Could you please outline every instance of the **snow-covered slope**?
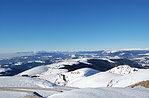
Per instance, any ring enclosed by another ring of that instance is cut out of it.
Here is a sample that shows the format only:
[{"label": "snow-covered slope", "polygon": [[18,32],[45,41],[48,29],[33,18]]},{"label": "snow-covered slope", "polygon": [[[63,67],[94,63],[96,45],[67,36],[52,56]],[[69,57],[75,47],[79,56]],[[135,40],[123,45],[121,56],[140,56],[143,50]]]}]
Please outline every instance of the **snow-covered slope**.
[{"label": "snow-covered slope", "polygon": [[136,72],[126,75],[123,76],[119,78],[114,80],[113,83],[112,87],[126,87],[134,84],[139,82],[149,80],[149,69],[141,69]]},{"label": "snow-covered slope", "polygon": [[91,87],[91,88],[102,87],[107,87],[109,82],[114,79],[118,79],[117,78],[121,77],[121,75],[108,72],[101,72],[87,77],[82,77],[74,81],[68,83],[67,86],[76,87],[82,88],[86,88]]},{"label": "snow-covered slope", "polygon": [[67,86],[76,87],[82,88],[86,88],[91,87],[91,88],[98,87],[126,87],[131,85],[142,81],[149,80],[149,69],[140,69],[137,71],[129,74],[123,75],[122,75],[114,73],[106,72],[102,72],[95,74],[91,76],[78,78],[77,80],[73,81],[68,83]]},{"label": "snow-covered slope", "polygon": [[37,79],[36,78],[22,77],[12,76],[14,77],[0,77],[0,87],[36,87],[49,88],[54,86],[56,85],[52,83],[45,80]]},{"label": "snow-covered slope", "polygon": [[23,72],[19,74],[20,76],[25,75],[32,76],[40,74],[44,72],[48,71],[48,67],[46,66],[39,66],[34,68],[33,68],[29,70]]},{"label": "snow-covered slope", "polygon": [[100,72],[100,71],[89,68],[82,68],[80,69],[66,73],[64,73],[64,75],[69,76],[69,74],[71,78],[71,75],[74,76],[78,77],[83,76],[89,76],[97,73]]},{"label": "snow-covered slope", "polygon": [[87,89],[80,89],[74,90],[67,92],[56,94],[50,96],[47,98],[149,98],[149,93],[148,95],[149,89],[139,88],[141,89],[122,88],[91,88],[93,89],[89,88],[85,88]]},{"label": "snow-covered slope", "polygon": [[21,92],[17,93],[19,92],[7,91],[0,91],[0,98],[22,98],[27,95],[29,95],[29,94],[25,92]]},{"label": "snow-covered slope", "polygon": [[69,83],[70,82],[75,81],[77,79],[89,76],[97,73],[100,72],[100,71],[89,68],[82,68],[74,71],[62,73],[58,75],[56,82],[58,84],[64,85]]},{"label": "snow-covered slope", "polygon": [[[52,83],[45,80],[37,79],[36,78],[22,77],[12,76],[6,77],[2,76],[4,77],[0,77],[0,98],[46,98],[51,95],[55,93],[59,93],[64,90],[64,91],[71,90],[72,88],[56,86],[56,85]],[[43,97],[40,97],[41,96]]]},{"label": "snow-covered slope", "polygon": [[73,59],[65,60],[61,62],[48,65],[40,66],[30,69],[19,74],[17,75],[30,75],[28,76],[32,75],[30,76],[40,74],[48,71],[49,70],[54,69],[58,69],[64,67],[64,65],[70,65],[70,66],[74,64],[78,64],[80,62],[90,64],[87,62],[87,58],[84,58],[80,59]]},{"label": "snow-covered slope", "polygon": [[[68,65],[70,66],[74,64],[78,64],[79,62],[87,64],[90,64],[87,62],[87,58],[84,58],[80,59],[75,59],[65,60],[62,62],[52,64],[48,65],[45,65],[33,68],[29,70],[23,72],[17,75],[22,76],[26,75],[31,76],[37,76],[38,78],[47,80],[53,83],[57,83],[57,80],[60,80],[61,77],[59,77],[62,73],[66,73],[69,71],[66,69],[60,69],[65,66],[63,65]],[[83,73],[87,75],[92,74],[98,71],[94,70],[89,71],[89,69],[87,70],[88,69],[84,70],[85,71],[87,72],[83,72],[83,70],[82,70],[81,74],[83,74]]]},{"label": "snow-covered slope", "polygon": [[116,67],[115,67],[107,71],[108,72],[119,74],[123,75],[132,73],[138,71],[140,69],[130,67],[129,65],[121,65]]},{"label": "snow-covered slope", "polygon": [[[131,68],[131,67],[127,65],[123,65],[113,68],[112,66],[116,66],[114,61],[112,61],[108,59],[93,59],[83,58],[81,59],[73,59],[65,60],[62,62],[52,64],[48,65],[45,65],[33,68],[24,72],[20,73],[19,76],[23,76],[24,75],[29,76],[33,76],[37,78],[46,80],[59,85],[67,85],[67,86],[83,88],[90,87],[110,87],[114,85],[112,84],[116,82],[114,81],[128,74],[131,74],[136,72],[140,69],[135,68]],[[108,64],[112,64],[110,65],[110,69],[112,67],[112,69],[105,72],[101,72],[101,71],[90,68],[90,67],[94,66],[94,68],[107,68]],[[73,68],[77,70],[71,71],[69,69],[69,68]],[[121,62],[124,60],[120,60]],[[66,68],[63,66],[67,66]],[[104,65],[101,64],[106,64]],[[84,66],[83,68],[81,67]]]}]

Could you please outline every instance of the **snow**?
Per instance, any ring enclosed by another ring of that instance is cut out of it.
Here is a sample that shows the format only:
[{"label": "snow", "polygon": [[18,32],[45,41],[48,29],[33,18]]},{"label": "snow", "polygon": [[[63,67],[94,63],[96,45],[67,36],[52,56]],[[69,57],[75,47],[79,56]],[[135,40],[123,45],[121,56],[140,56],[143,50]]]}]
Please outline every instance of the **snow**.
[{"label": "snow", "polygon": [[120,53],[120,55],[125,55],[127,53]]},{"label": "snow", "polygon": [[12,69],[8,68],[0,68],[0,73],[3,72],[10,71]]},{"label": "snow", "polygon": [[97,73],[101,71],[99,71],[94,69],[88,68],[82,68],[74,71],[72,71],[68,73],[65,74],[73,74],[73,75],[77,73],[79,73],[79,76],[89,76]]},{"label": "snow", "polygon": [[133,48],[131,49],[119,49],[122,51],[127,51],[140,50],[149,50],[149,48],[139,49],[141,48]]},{"label": "snow", "polygon": [[107,87],[109,82],[114,79],[121,77],[121,75],[107,72],[101,72],[87,77],[82,77],[74,81],[68,83],[67,86],[73,87],[86,88],[92,88],[103,87]]},{"label": "snow", "polygon": [[53,83],[55,83],[56,80],[58,75],[61,73],[68,72],[68,70],[64,69],[56,69],[52,68],[54,69],[50,68],[52,69],[47,69],[49,70],[39,75],[39,78],[47,80]]},{"label": "snow", "polygon": [[70,66],[74,64],[79,64],[79,62],[85,63],[88,64],[90,63],[87,62],[88,58],[81,58],[79,59],[73,59],[65,60],[61,62],[48,65],[41,66],[30,69],[19,74],[17,75],[21,76],[25,75],[34,76],[38,76],[38,78],[47,80],[53,83],[54,83],[56,82],[59,75],[63,73],[67,73],[69,71],[66,69],[59,69],[65,66],[63,65],[70,65]]},{"label": "snow", "polygon": [[18,75],[27,75],[31,76],[43,73],[44,72],[48,71],[48,68],[45,66],[40,66],[33,68],[23,72]]},{"label": "snow", "polygon": [[116,56],[112,56],[114,57],[109,56],[105,56],[109,59],[120,59],[122,57]]},{"label": "snow", "polygon": [[0,87],[36,87],[49,88],[54,86],[56,85],[52,83],[45,80],[38,79],[26,77],[21,77],[13,76],[9,76],[5,77],[3,76],[1,77],[0,78]]},{"label": "snow", "polygon": [[132,73],[137,71],[140,70],[136,68],[132,68],[128,65],[122,65],[115,67],[107,71],[108,72],[119,74],[123,75]]},{"label": "snow", "polygon": [[39,94],[43,95],[41,96],[46,96],[46,97],[51,95],[55,93],[57,93],[57,91],[51,89],[55,89],[53,88],[58,87],[56,85],[52,83],[45,80],[38,79],[34,78],[25,77],[11,76],[3,76],[1,77],[0,78],[0,98],[26,98],[23,96],[29,95],[33,95],[31,96],[35,95],[32,93],[37,92]]},{"label": "snow", "polygon": [[117,73],[105,72],[101,72],[90,76],[77,78],[76,80],[69,82],[68,82],[67,86],[73,87],[86,88],[90,88],[105,87],[127,87],[136,83],[143,81],[149,80],[149,69],[139,69],[138,71],[130,73],[131,74],[127,74],[128,71],[124,72],[125,73],[124,75],[122,70],[122,74],[120,71],[121,74],[119,74],[119,71],[114,71]]},{"label": "snow", "polygon": [[118,52],[118,50],[104,50],[105,53],[113,53]]},{"label": "snow", "polygon": [[106,58],[102,58],[102,60],[106,60],[111,63],[115,63],[115,62],[111,60]]},{"label": "snow", "polygon": [[[64,83],[65,85],[65,82],[67,83],[71,82],[78,78],[82,77],[86,77],[97,73],[100,72],[100,71],[89,68],[83,68],[73,71],[59,74],[59,75],[56,82],[60,82],[58,83],[63,84]],[[62,79],[65,77],[65,81]]]},{"label": "snow", "polygon": [[24,64],[22,62],[18,62],[13,65],[19,65]]},{"label": "snow", "polygon": [[[149,98],[148,91],[149,93],[149,89],[143,88],[124,88],[136,83],[144,81],[149,80],[149,69],[141,69],[133,68],[127,65],[121,65],[113,68],[105,72],[102,72],[94,69],[88,68],[84,68],[78,69],[74,71],[68,72],[68,70],[66,69],[59,69],[67,65],[79,64],[80,62],[85,63],[91,65],[91,64],[87,62],[88,58],[82,58],[80,59],[75,59],[65,60],[62,62],[57,63],[48,65],[39,66],[28,70],[23,72],[16,76],[5,76],[0,77],[0,98],[20,98],[30,94],[29,92],[34,92],[36,91],[37,93],[49,98]],[[20,90],[26,90],[24,91],[6,91],[8,90],[3,91],[4,87],[15,88],[20,88]],[[42,90],[39,88],[48,88],[57,89],[58,91],[50,90],[52,91],[46,90]],[[108,59],[103,59],[101,60],[106,60],[109,62],[114,63],[114,62]],[[23,75],[28,75],[29,77],[23,77]],[[55,84],[64,85],[62,86],[58,86]],[[34,78],[30,77],[32,76],[38,76]],[[26,89],[24,89],[20,87],[24,87]],[[60,93],[61,89],[63,92]],[[38,89],[33,89],[33,88],[37,88]],[[77,88],[72,88],[75,87]],[[115,88],[118,87],[120,88]]]},{"label": "snow", "polygon": [[115,84],[114,82],[112,87],[126,87],[134,84],[139,82],[149,80],[149,69],[141,69],[137,71],[137,72],[126,75],[123,76],[117,79],[115,79]]},{"label": "snow", "polygon": [[34,62],[41,63],[45,63],[45,61],[41,61],[39,60]]},{"label": "snow", "polygon": [[[79,64],[79,62],[85,63],[88,64],[90,63],[87,62],[88,58],[80,58],[78,59],[71,59],[65,60],[57,64],[59,65],[70,65]],[[62,67],[63,67],[64,66],[62,66]]]},{"label": "snow", "polygon": [[140,55],[144,55],[149,56],[149,53],[144,53],[146,54],[137,54]]},{"label": "snow", "polygon": [[[49,88],[45,88],[31,87],[0,87],[0,98],[40,98],[36,96],[39,95],[44,97],[41,98],[46,98],[51,95],[53,94],[60,93],[61,89],[64,88],[65,87],[61,87],[61,88],[60,90],[59,87],[55,86],[57,87]],[[31,97],[24,97],[26,96],[33,96]],[[36,95],[35,93],[36,91]]]},{"label": "snow", "polygon": [[84,89],[79,89],[73,90],[66,92],[62,93],[54,94],[48,97],[49,98],[149,98],[149,93],[148,95],[149,89],[140,89],[124,88],[86,88]]},{"label": "snow", "polygon": [[30,95],[28,93],[20,92],[16,92],[4,91],[0,91],[0,98],[22,98],[27,95]]},{"label": "snow", "polygon": [[79,62],[90,64],[87,62],[88,58],[80,58],[78,59],[67,59],[60,62],[48,65],[47,66],[47,67],[52,68],[58,68],[56,69],[63,67],[65,66],[63,65],[70,65],[70,66],[75,64],[79,64]]},{"label": "snow", "polygon": [[65,60],[62,62],[56,63],[54,64],[41,66],[31,69],[19,74],[20,75],[25,75],[34,76],[38,76],[35,78],[37,78],[49,81],[51,83],[53,83],[59,85],[65,85],[71,87],[85,88],[89,88],[108,87],[126,87],[131,85],[145,80],[149,80],[149,69],[143,69],[131,68],[131,67],[127,65],[123,65],[113,68],[112,69],[105,72],[101,72],[90,68],[84,68],[69,72],[68,71],[67,69],[59,69],[65,65],[70,65],[77,64],[80,62],[85,62],[87,63],[88,58],[82,59],[82,58],[80,59],[75,59]]}]

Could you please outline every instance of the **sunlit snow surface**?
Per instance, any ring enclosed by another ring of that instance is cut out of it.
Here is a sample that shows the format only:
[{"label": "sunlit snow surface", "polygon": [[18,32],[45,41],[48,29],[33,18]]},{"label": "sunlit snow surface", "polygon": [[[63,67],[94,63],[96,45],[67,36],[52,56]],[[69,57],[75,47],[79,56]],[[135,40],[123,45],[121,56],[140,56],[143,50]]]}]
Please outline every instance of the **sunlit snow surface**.
[{"label": "sunlit snow surface", "polygon": [[[109,70],[104,72],[97,70],[89,68],[83,68],[72,71],[69,72],[67,69],[59,69],[65,65],[70,65],[77,64],[81,62],[88,64],[87,59],[74,59],[70,60],[65,60],[65,61],[49,65],[39,66],[23,72],[16,76],[8,77],[0,77],[0,98],[19,98],[32,94],[27,91],[32,92],[36,92],[35,91],[41,95],[45,98],[98,98],[149,98],[148,91],[149,93],[149,89],[145,88],[136,88],[134,89],[130,88],[126,88],[131,85],[142,81],[149,80],[149,69],[141,69],[133,68],[127,65],[123,65],[115,67]],[[8,91],[4,91],[2,90],[6,87],[27,87],[26,90],[25,92]],[[40,90],[40,88],[49,88],[54,90]],[[107,59],[103,59],[109,62],[114,63]],[[103,87],[108,87],[106,88],[101,88]],[[113,88],[115,87],[120,87],[118,88]],[[32,88],[33,89],[27,89],[28,88]],[[58,86],[58,85],[62,85],[63,86]],[[33,88],[37,88],[36,90],[34,89]],[[53,89],[57,89],[56,91]],[[77,88],[72,88],[75,87]],[[64,92],[59,92],[62,91]]]},{"label": "sunlit snow surface", "polygon": [[20,77],[14,76],[12,77],[6,76],[4,77],[0,77],[0,87],[36,87],[49,88],[54,86],[55,84],[52,83],[48,81],[35,78],[24,77]]},{"label": "sunlit snow surface", "polygon": [[56,94],[53,95],[48,97],[49,98],[149,98],[149,93],[148,95],[149,89],[143,89],[145,88],[139,89],[123,88],[84,88],[86,89],[82,89],[74,90],[62,93]]},{"label": "sunlit snow surface", "polygon": [[108,72],[119,74],[123,75],[128,74],[134,73],[135,72],[139,70],[140,69],[130,67],[129,65],[121,65],[116,67],[115,67],[107,71]]},{"label": "sunlit snow surface", "polygon": [[[62,62],[57,63],[49,65],[47,65],[36,67],[19,74],[20,75],[26,75],[33,76],[37,76],[37,78],[49,81],[49,82],[54,83],[58,85],[68,86],[73,87],[84,88],[91,87],[89,88],[107,87],[126,87],[128,86],[142,81],[149,80],[149,69],[141,69],[133,68],[127,65],[121,65],[113,68],[105,72],[98,71],[90,68],[84,68],[78,69],[74,71],[68,72],[68,70],[66,69],[59,69],[65,65],[70,65],[77,64],[80,62],[88,63],[87,61],[88,59],[86,58],[82,58],[84,59],[75,59],[65,60]],[[112,62],[111,61],[107,59],[103,59],[110,62]],[[114,63],[113,61],[112,63]]]}]

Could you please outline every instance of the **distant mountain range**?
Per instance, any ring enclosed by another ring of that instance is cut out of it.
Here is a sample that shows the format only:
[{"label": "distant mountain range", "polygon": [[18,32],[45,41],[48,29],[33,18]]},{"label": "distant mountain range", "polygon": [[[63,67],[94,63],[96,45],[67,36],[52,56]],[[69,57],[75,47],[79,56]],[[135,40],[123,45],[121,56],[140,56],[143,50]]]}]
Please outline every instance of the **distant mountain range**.
[{"label": "distant mountain range", "polygon": [[[0,74],[3,75],[15,75],[19,73],[29,69],[35,67],[43,65],[51,64],[57,62],[61,62],[67,59],[71,59],[88,58],[92,58],[87,61],[92,64],[92,66],[88,66],[88,64],[81,63],[81,61],[76,67],[75,63],[73,66],[68,66],[66,65],[62,68],[72,71],[81,68],[86,68],[84,67],[96,69],[98,70],[105,71],[119,65],[128,65],[132,67],[141,68],[148,68],[149,66],[149,50],[145,49],[134,49],[136,50],[128,49],[124,49],[126,50],[122,50],[112,51],[108,50],[92,51],[68,51],[70,52],[64,51],[56,51],[52,52],[40,51],[35,53],[33,52],[21,52],[15,53],[19,55],[17,57],[7,58],[0,59]],[[114,64],[102,59],[108,59],[115,62]]]}]

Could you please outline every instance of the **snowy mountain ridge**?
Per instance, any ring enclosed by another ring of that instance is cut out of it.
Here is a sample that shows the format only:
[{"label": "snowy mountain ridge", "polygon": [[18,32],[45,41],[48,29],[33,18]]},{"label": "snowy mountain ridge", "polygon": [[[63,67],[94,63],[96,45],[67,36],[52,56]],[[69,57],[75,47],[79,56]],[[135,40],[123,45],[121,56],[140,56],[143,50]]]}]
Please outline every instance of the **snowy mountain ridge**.
[{"label": "snowy mountain ridge", "polygon": [[123,75],[132,73],[138,71],[140,69],[130,67],[129,65],[121,65],[116,67],[115,67],[107,71],[108,72],[119,74]]},{"label": "snowy mountain ridge", "polygon": [[[149,69],[139,69],[140,65],[132,61],[125,59],[119,59],[97,58],[78,58],[76,59],[66,59],[62,61],[51,64],[38,66],[25,71],[15,76],[9,77],[3,76],[5,77],[0,77],[0,90],[7,90],[5,91],[7,92],[0,92],[0,97],[5,95],[6,94],[7,96],[11,96],[7,91],[12,91],[10,92],[16,93],[17,90],[17,96],[19,96],[15,98],[20,98],[20,96],[35,96],[33,91],[37,91],[36,92],[35,94],[44,96],[44,98],[63,98],[67,97],[71,95],[71,97],[78,98],[77,96],[73,96],[73,97],[71,93],[75,93],[79,96],[83,98],[87,98],[81,93],[89,93],[88,98],[96,98],[94,92],[99,92],[97,91],[105,90],[102,95],[101,93],[97,94],[97,98],[100,96],[107,96],[104,98],[108,98],[110,97],[106,95],[110,91],[112,95],[112,97],[117,96],[121,96],[114,93],[116,92],[123,91],[129,93],[128,96],[135,96],[129,92],[133,92],[131,88],[124,89],[124,88],[139,82],[149,80]],[[133,91],[136,92],[140,92],[145,94],[148,90],[146,89],[142,89],[139,91],[137,89]],[[141,93],[136,95],[139,96],[139,97],[133,97],[135,98],[139,98],[141,96],[142,98],[146,98],[148,97],[142,97]],[[22,92],[24,94],[18,94],[18,92]],[[126,93],[125,95],[124,93],[123,97],[127,97]],[[120,87],[119,89],[117,88],[111,88],[114,87]],[[100,87],[106,87],[105,89],[103,88],[103,89]],[[29,93],[32,92],[32,94]],[[21,65],[16,65],[19,66]],[[86,91],[83,90],[88,90]],[[6,98],[8,97],[3,97]],[[14,98],[16,97],[11,97]]]}]

